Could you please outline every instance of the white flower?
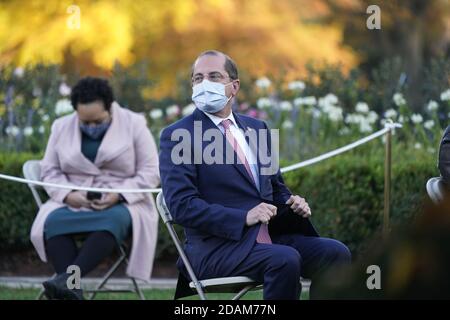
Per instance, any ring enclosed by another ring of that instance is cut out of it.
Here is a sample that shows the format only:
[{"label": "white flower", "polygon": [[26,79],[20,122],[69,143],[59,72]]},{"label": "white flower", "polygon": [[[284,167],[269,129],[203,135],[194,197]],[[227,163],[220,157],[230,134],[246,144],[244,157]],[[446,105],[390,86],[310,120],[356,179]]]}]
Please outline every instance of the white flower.
[{"label": "white flower", "polygon": [[5,131],[6,131],[7,134],[15,137],[16,136],[20,133],[20,129],[16,126],[15,125],[11,126],[8,126]]},{"label": "white flower", "polygon": [[294,126],[292,121],[288,120],[285,120],[282,124],[282,128],[285,129],[290,129],[294,127],[292,126]]},{"label": "white flower", "polygon": [[28,126],[24,128],[23,132],[25,136],[31,136],[33,133],[33,128],[29,126]]},{"label": "white flower", "polygon": [[330,106],[327,111],[328,116],[331,121],[335,122],[339,121],[343,119],[343,112],[342,108],[333,106]]},{"label": "white flower", "polygon": [[350,133],[350,129],[347,127],[345,127],[341,129],[338,131],[339,136],[340,135],[346,135]]},{"label": "white flower", "polygon": [[432,100],[430,100],[427,105],[427,110],[431,112],[437,110],[439,106],[437,102]]},{"label": "white flower", "polygon": [[435,123],[434,120],[428,120],[424,122],[424,127],[429,130],[433,128]]},{"label": "white flower", "polygon": [[288,84],[288,89],[294,91],[301,91],[305,89],[305,83],[301,81],[293,81]]},{"label": "white flower", "polygon": [[49,119],[50,118],[48,114],[44,114],[41,118],[43,122],[47,122]]},{"label": "white flower", "polygon": [[19,67],[15,68],[15,69],[13,73],[16,77],[21,78],[22,78],[24,74],[24,70],[25,71],[23,67]]},{"label": "white flower", "polygon": [[373,129],[369,122],[365,120],[360,123],[360,132],[363,133],[367,133],[367,132],[369,133],[373,131]]},{"label": "white flower", "polygon": [[398,119],[399,124],[400,123],[404,123],[404,116],[402,115],[400,115]]},{"label": "white flower", "polygon": [[256,82],[256,86],[262,89],[263,89],[267,88],[271,86],[271,81],[266,77],[261,77],[263,78],[259,78]]},{"label": "white flower", "polygon": [[378,118],[378,114],[374,111],[370,111],[367,116],[367,121],[371,124],[375,123]]},{"label": "white flower", "polygon": [[414,124],[418,124],[423,122],[423,118],[422,115],[418,114],[414,114],[411,116],[411,120]]},{"label": "white flower", "polygon": [[260,109],[264,109],[270,107],[272,104],[271,100],[269,98],[265,97],[262,97],[257,100],[257,107]]},{"label": "white flower", "polygon": [[388,109],[385,113],[384,116],[389,119],[394,119],[396,118],[398,114],[396,110],[392,109]]},{"label": "white flower", "polygon": [[416,143],[414,146],[415,149],[421,149],[422,147],[423,146],[419,143]]},{"label": "white flower", "polygon": [[303,98],[299,97],[300,98],[295,98],[293,101],[294,106],[298,107],[302,105],[303,105]]},{"label": "white flower", "polygon": [[393,99],[394,103],[398,106],[405,105],[406,103],[406,102],[405,98],[404,98],[402,93],[395,93],[393,97]]},{"label": "white flower", "polygon": [[184,107],[182,111],[182,115],[185,116],[190,115],[195,109],[196,108],[194,104],[192,103]]},{"label": "white flower", "polygon": [[330,93],[324,97],[320,98],[318,103],[320,107],[325,108],[326,108],[331,105],[334,105],[338,103],[338,98],[334,94]]},{"label": "white flower", "polygon": [[161,118],[163,115],[163,111],[160,109],[153,109],[155,110],[151,110],[149,113],[150,118],[154,120]]},{"label": "white flower", "polygon": [[180,107],[179,109],[178,105],[173,105],[171,106],[170,106],[166,109],[166,113],[169,117],[178,115],[180,111]]},{"label": "white flower", "polygon": [[338,97],[335,95],[331,93],[330,93],[326,95],[325,98],[328,102],[328,103],[333,104],[337,104],[338,102]]},{"label": "white flower", "polygon": [[291,103],[288,101],[282,101],[280,104],[280,109],[284,111],[292,111],[293,108]]},{"label": "white flower", "polygon": [[308,96],[303,98],[302,97],[296,98],[293,102],[296,107],[303,105],[314,106],[317,102],[316,98],[313,96]]},{"label": "white flower", "polygon": [[365,120],[363,115],[354,113],[355,114],[348,114],[345,119],[345,122],[348,124],[358,124]]},{"label": "white flower", "polygon": [[315,108],[314,108],[312,112],[313,119],[314,118],[318,118],[320,117],[322,113],[319,109]]},{"label": "white flower", "polygon": [[364,113],[368,113],[369,111],[369,107],[367,103],[363,102],[358,102],[355,107],[355,109],[357,112]]},{"label": "white flower", "polygon": [[450,88],[445,91],[441,93],[440,97],[441,101],[449,101],[450,99]]},{"label": "white flower", "polygon": [[59,87],[59,92],[62,96],[66,96],[70,95],[71,91],[71,88],[65,83],[61,83]]},{"label": "white flower", "polygon": [[343,119],[343,115],[342,108],[341,108],[335,105],[338,103],[338,98],[334,94],[330,93],[324,97],[320,98],[318,104],[321,108],[324,113],[328,115],[328,117],[331,121],[335,122],[339,121]]},{"label": "white flower", "polygon": [[74,111],[72,106],[70,100],[66,99],[61,99],[57,101],[55,108],[55,114],[59,116],[60,115],[69,113]]},{"label": "white flower", "polygon": [[38,129],[38,131],[40,134],[44,134],[45,132],[45,127],[41,125]]}]

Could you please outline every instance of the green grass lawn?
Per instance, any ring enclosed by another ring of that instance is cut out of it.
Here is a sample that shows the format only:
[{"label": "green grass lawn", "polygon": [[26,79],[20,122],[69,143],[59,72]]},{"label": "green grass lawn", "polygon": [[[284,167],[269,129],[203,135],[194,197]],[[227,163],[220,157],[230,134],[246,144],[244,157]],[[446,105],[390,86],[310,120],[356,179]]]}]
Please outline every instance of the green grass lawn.
[{"label": "green grass lawn", "polygon": [[[4,287],[0,287],[0,300],[31,300],[35,299],[39,292],[39,289],[24,288],[20,289]],[[150,289],[148,290],[143,290],[146,299],[151,300],[172,300],[174,295],[174,289]],[[97,295],[96,299],[103,300],[124,300],[137,299],[137,295],[130,293],[103,293]],[[254,291],[246,294],[242,299],[245,300],[262,300],[262,291]],[[229,294],[207,294],[207,298],[212,299],[229,299],[233,296]],[[189,300],[197,300],[199,296],[193,296],[185,299]],[[306,293],[302,293],[302,299],[308,299],[308,294]]]}]

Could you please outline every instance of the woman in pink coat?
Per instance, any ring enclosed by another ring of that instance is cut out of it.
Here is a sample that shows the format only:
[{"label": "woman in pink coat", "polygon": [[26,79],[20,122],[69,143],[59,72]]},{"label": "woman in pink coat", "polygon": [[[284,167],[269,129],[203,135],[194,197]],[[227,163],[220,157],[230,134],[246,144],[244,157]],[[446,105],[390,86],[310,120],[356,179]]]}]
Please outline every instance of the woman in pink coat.
[{"label": "woman in pink coat", "polygon": [[[72,104],[76,112],[58,119],[53,123],[52,130],[41,166],[41,179],[45,182],[88,187],[134,189],[155,187],[159,184],[158,161],[157,149],[144,117],[121,107],[113,101],[113,91],[106,80],[88,77],[80,80],[73,89],[71,95]],[[132,277],[149,280],[151,274],[157,237],[158,216],[152,196],[148,194],[138,193],[108,193],[102,194],[55,188],[45,188],[50,198],[41,208],[32,226],[31,239],[42,261],[50,260],[58,276],[43,283],[47,297],[51,299],[83,299],[81,290],[67,288],[67,268],[71,265],[78,265],[83,277],[92,270],[120,244],[128,238],[132,238],[130,262],[127,269],[127,274]],[[82,234],[84,241],[79,249],[75,243],[74,236]]]}]

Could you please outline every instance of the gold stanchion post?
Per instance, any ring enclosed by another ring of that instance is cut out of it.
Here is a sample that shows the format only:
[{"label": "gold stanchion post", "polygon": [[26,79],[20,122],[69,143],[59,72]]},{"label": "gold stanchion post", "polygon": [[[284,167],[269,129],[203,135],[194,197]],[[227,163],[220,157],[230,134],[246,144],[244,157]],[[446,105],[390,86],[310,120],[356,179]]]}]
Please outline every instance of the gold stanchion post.
[{"label": "gold stanchion post", "polygon": [[383,237],[385,240],[388,236],[389,232],[390,206],[390,199],[391,177],[391,146],[392,128],[386,133],[385,152],[385,161],[384,165],[385,169],[384,176],[384,202],[383,225]]}]

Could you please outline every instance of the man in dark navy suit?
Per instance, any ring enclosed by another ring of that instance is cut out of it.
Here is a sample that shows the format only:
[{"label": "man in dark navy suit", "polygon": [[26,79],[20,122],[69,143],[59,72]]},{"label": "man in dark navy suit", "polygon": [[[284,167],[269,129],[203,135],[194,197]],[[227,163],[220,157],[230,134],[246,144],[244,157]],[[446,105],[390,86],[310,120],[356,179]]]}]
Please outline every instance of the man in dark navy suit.
[{"label": "man in dark navy suit", "polygon": [[450,185],[450,126],[448,126],[444,132],[443,136],[442,136],[439,148],[438,159],[438,168],[442,178],[446,186],[449,187]]},{"label": "man in dark navy suit", "polygon": [[[238,93],[240,84],[236,65],[230,57],[218,51],[205,51],[197,58],[192,68],[193,101],[197,108],[192,114],[165,128],[161,135],[160,146],[160,172],[164,197],[175,222],[184,227],[186,236],[185,250],[195,272],[199,279],[234,276],[247,276],[264,284],[264,299],[298,299],[301,292],[300,276],[312,279],[310,297],[315,299],[314,281],[325,271],[339,264],[350,263],[351,257],[348,248],[339,241],[320,237],[310,222],[311,211],[305,199],[297,195],[293,195],[285,185],[279,170],[267,157],[274,158],[269,130],[263,121],[232,112],[232,100]],[[181,275],[188,278],[187,272],[179,260]]]}]

